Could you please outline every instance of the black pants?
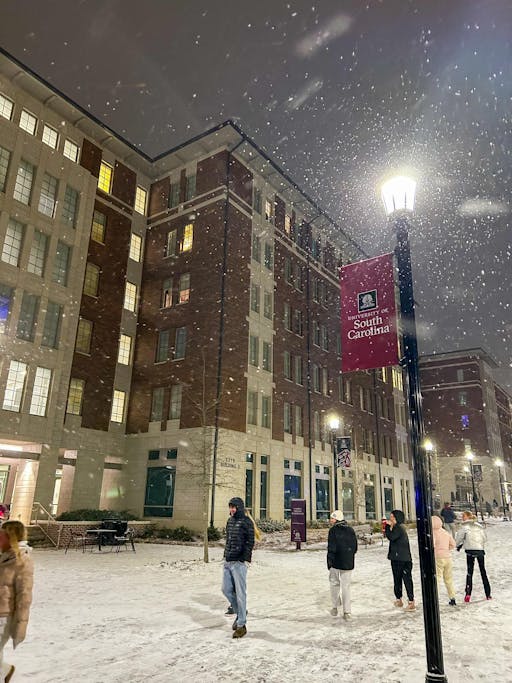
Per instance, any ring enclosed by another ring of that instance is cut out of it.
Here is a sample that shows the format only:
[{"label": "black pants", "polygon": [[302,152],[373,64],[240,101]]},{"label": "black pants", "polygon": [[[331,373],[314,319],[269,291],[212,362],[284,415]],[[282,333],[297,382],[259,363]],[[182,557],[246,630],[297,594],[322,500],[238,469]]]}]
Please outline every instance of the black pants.
[{"label": "black pants", "polygon": [[472,553],[466,551],[467,567],[467,574],[465,591],[466,595],[471,595],[472,591],[472,583],[475,560],[475,558],[478,562],[481,576],[486,597],[491,597],[491,589],[485,567],[485,556],[484,551],[475,551]]},{"label": "black pants", "polygon": [[391,566],[393,574],[394,584],[394,594],[397,599],[402,599],[402,581],[405,587],[409,602],[414,600],[414,593],[412,577],[412,561],[401,561],[391,560]]}]

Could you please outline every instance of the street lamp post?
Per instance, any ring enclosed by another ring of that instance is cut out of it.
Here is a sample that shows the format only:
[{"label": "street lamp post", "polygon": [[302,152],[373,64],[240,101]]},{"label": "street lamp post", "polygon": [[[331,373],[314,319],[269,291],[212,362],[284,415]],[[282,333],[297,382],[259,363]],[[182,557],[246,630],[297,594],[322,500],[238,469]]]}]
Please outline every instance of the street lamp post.
[{"label": "street lamp post", "polygon": [[499,482],[503,509],[503,520],[508,521],[504,491],[504,480],[502,477],[501,469],[504,464],[501,460],[498,459],[494,462],[498,469]]},{"label": "street lamp post", "polygon": [[339,419],[335,417],[331,417],[329,420],[329,426],[331,434],[332,447],[333,457],[333,477],[334,499],[334,505],[336,510],[338,510],[338,485],[337,464],[336,441],[337,434],[339,427]]},{"label": "street lamp post", "polygon": [[466,456],[469,461],[471,478],[472,484],[473,500],[473,504],[476,518],[478,516],[477,501],[477,497],[475,484],[473,464],[474,455],[472,452],[468,452]]},{"label": "street lamp post", "polygon": [[427,454],[424,445],[424,432],[420,384],[411,258],[408,231],[408,221],[414,205],[415,181],[404,177],[399,177],[386,182],[382,187],[382,195],[387,215],[393,222],[396,229],[397,239],[396,255],[398,271],[401,319],[404,358],[403,363],[407,371],[408,389],[410,437],[413,461],[414,480],[421,581],[423,601],[423,611],[427,664],[426,683],[445,681],[441,630],[432,532]]}]

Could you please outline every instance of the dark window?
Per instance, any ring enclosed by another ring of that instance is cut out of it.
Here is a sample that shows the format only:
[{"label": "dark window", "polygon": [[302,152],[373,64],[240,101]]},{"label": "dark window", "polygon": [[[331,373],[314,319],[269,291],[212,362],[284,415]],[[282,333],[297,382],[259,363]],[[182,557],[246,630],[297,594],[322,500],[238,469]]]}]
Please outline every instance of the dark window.
[{"label": "dark window", "polygon": [[152,467],[147,469],[147,477],[144,510],[144,516],[151,517],[173,517],[173,503],[175,486],[176,468],[169,466],[164,467]]}]

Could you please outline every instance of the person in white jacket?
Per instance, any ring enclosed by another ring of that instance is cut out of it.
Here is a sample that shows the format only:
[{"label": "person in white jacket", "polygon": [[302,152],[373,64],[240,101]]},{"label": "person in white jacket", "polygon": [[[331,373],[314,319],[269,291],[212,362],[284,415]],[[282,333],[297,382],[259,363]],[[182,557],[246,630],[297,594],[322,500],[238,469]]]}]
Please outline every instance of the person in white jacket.
[{"label": "person in white jacket", "polygon": [[472,591],[472,582],[475,560],[476,559],[478,563],[485,593],[487,601],[491,599],[491,587],[487,575],[485,565],[485,544],[487,539],[485,529],[478,523],[473,515],[470,511],[463,511],[463,525],[457,532],[455,540],[458,552],[463,547],[466,553],[467,565],[467,571],[465,593],[465,602],[470,602]]}]

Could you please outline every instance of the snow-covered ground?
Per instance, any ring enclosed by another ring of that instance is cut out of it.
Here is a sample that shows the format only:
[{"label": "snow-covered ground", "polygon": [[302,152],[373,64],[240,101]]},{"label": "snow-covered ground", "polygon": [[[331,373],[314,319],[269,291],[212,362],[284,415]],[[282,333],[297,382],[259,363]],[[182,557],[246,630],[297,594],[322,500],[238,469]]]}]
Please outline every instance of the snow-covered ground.
[{"label": "snow-covered ground", "polygon": [[[352,581],[353,620],[348,622],[330,616],[329,590],[324,547],[300,551],[257,549],[249,572],[248,635],[239,641],[231,639],[231,618],[224,616],[226,604],[220,590],[222,548],[213,548],[211,563],[201,563],[202,548],[191,546],[138,544],[136,553],[95,553],[76,551],[35,550],[36,577],[33,607],[27,640],[13,653],[10,645],[6,647],[6,658],[17,666],[15,681],[107,683],[245,681],[253,682],[326,681],[415,683],[424,680],[426,670],[422,612],[406,613],[393,607],[392,578],[385,545],[359,549]],[[489,680],[512,681],[511,633],[512,625],[512,578],[509,559],[512,540],[512,523],[498,523],[488,527],[487,564],[494,600],[485,602],[477,567],[475,571],[473,604],[462,603],[465,569],[464,553],[454,553],[455,575],[459,606],[449,608],[444,587],[440,588],[445,667],[450,683]],[[419,604],[421,599],[418,565],[415,560],[415,585]],[[417,557],[417,545],[413,539],[413,554]]]}]

